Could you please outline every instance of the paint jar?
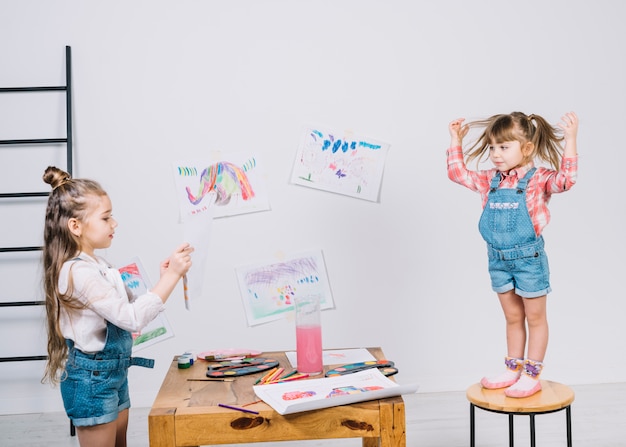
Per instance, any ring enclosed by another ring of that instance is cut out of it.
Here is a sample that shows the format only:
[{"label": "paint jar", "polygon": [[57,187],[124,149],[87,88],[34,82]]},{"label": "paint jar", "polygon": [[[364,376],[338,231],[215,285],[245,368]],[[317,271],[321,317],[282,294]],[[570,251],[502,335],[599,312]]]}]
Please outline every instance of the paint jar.
[{"label": "paint jar", "polygon": [[323,373],[322,346],[321,321],[320,303],[321,299],[320,294],[308,294],[300,296],[294,296],[296,333],[296,350],[297,364],[296,368],[298,372],[312,375]]},{"label": "paint jar", "polygon": [[193,351],[189,350],[183,353],[183,356],[185,356],[189,358],[191,367],[194,363],[195,359],[195,355]]},{"label": "paint jar", "polygon": [[191,364],[191,360],[189,356],[185,355],[180,355],[177,360],[178,368],[181,369],[186,369],[190,368]]}]

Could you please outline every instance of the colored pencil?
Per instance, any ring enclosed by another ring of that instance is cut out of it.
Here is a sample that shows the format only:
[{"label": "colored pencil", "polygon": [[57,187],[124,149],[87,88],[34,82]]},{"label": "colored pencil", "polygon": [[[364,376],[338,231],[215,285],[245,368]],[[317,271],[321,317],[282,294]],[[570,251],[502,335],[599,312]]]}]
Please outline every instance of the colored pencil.
[{"label": "colored pencil", "polygon": [[257,400],[255,401],[241,405],[241,407],[244,407],[252,405],[263,402],[263,400]]},{"label": "colored pencil", "polygon": [[274,373],[277,369],[278,368],[274,367],[264,375],[255,382],[255,386],[256,385],[265,381],[270,375]]},{"label": "colored pencil", "polygon": [[218,406],[221,407],[234,410],[244,412],[246,413],[257,414],[258,416],[259,412],[252,410],[247,409],[233,406],[228,405],[219,403]]},{"label": "colored pencil", "polygon": [[185,307],[188,311],[190,308],[189,304],[188,285],[188,281],[186,273],[182,278],[183,282],[183,287],[184,297]]},{"label": "colored pencil", "polygon": [[284,368],[278,368],[271,376],[266,379],[264,383],[268,383],[274,380],[284,371]]},{"label": "colored pencil", "polygon": [[278,382],[286,382],[290,381],[303,379],[309,377],[309,374],[303,373],[301,374],[299,374],[291,376],[287,378],[279,379]]},{"label": "colored pencil", "polygon": [[285,375],[279,378],[281,380],[285,379],[299,373],[298,372],[297,369],[295,369]]},{"label": "colored pencil", "polygon": [[276,379],[266,382],[267,384],[271,384],[287,382],[302,379],[309,377],[309,374],[303,373],[299,374],[296,374],[291,376],[287,378],[280,378]]}]

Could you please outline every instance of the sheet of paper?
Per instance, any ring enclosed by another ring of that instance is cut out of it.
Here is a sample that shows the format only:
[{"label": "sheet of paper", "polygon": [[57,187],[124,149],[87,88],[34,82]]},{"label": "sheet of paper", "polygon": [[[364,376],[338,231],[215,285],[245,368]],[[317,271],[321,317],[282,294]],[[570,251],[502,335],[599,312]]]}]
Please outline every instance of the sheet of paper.
[{"label": "sheet of paper", "polygon": [[[133,338],[133,343],[132,352],[134,353],[159,342],[174,336],[174,333],[164,312],[160,312],[156,318],[147,325],[140,331],[132,334]],[[134,257],[122,267],[118,269],[131,300],[146,293],[151,287],[151,283],[142,263],[138,257]]]},{"label": "sheet of paper", "polygon": [[317,249],[312,251],[290,254],[279,260],[274,260],[240,266],[235,269],[238,280],[243,303],[249,327],[288,317],[293,314],[294,306],[293,297],[311,294],[316,294],[320,295],[322,310],[335,308],[322,251]]},{"label": "sheet of paper", "polygon": [[187,299],[185,303],[188,310],[191,309],[193,299],[202,295],[204,273],[209,251],[209,247],[211,238],[211,230],[213,219],[213,209],[210,205],[207,209],[200,213],[188,216],[182,223],[183,227],[183,239],[193,247],[195,251],[191,254],[192,266],[187,275]]},{"label": "sheet of paper", "polygon": [[374,368],[350,374],[311,380],[306,379],[267,385],[258,385],[253,387],[256,395],[281,415],[354,403],[414,393],[418,390],[417,384],[401,385],[387,378],[378,369]]},{"label": "sheet of paper", "polygon": [[216,153],[202,161],[180,160],[172,164],[181,217],[185,220],[187,215],[201,212],[210,206],[215,208],[213,215],[216,218],[270,210],[270,206],[265,183],[265,176],[257,155],[246,153],[232,153],[226,154]]},{"label": "sheet of paper", "polygon": [[371,201],[378,202],[380,193],[386,156],[390,145],[384,142],[353,134],[352,132],[335,129],[308,126],[304,130],[300,144],[295,159],[291,179],[291,183],[303,186],[346,195]]},{"label": "sheet of paper", "polygon": [[[336,365],[357,363],[376,360],[374,356],[365,348],[352,348],[354,349],[331,350],[323,350],[323,365]],[[285,353],[291,365],[295,368],[297,364],[297,353],[294,351],[290,351]]]}]

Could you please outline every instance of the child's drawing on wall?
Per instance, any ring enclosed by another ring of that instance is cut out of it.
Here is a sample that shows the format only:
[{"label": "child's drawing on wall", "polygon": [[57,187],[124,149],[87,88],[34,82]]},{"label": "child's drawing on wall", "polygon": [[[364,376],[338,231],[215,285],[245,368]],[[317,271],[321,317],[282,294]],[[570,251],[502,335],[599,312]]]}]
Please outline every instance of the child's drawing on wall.
[{"label": "child's drawing on wall", "polygon": [[294,164],[291,181],[295,184],[337,193],[372,201],[378,201],[386,155],[390,144],[354,135],[348,132],[338,132],[317,127],[309,127],[305,130]]},{"label": "child's drawing on wall", "polygon": [[321,309],[328,309],[334,307],[325,265],[321,251],[314,251],[290,256],[279,262],[274,261],[239,267],[236,271],[247,319],[250,326],[264,323],[282,318],[293,310],[293,297],[299,294],[309,294],[313,293],[321,295]]},{"label": "child's drawing on wall", "polygon": [[270,208],[257,158],[250,155],[238,155],[232,154],[218,161],[206,162],[180,162],[174,164],[174,173],[182,220],[189,216],[207,211],[209,207],[213,207],[213,217],[221,217],[266,210]]}]

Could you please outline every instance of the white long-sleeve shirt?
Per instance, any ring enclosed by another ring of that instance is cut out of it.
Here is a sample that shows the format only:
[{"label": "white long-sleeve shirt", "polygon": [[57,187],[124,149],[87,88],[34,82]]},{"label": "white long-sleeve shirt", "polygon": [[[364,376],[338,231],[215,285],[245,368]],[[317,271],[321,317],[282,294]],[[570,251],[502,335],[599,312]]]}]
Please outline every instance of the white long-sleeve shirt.
[{"label": "white long-sleeve shirt", "polygon": [[64,337],[73,340],[76,348],[86,353],[94,353],[102,350],[105,346],[107,321],[129,332],[139,331],[155,318],[164,308],[164,304],[159,296],[151,292],[139,296],[131,302],[118,270],[110,267],[104,259],[80,253],[76,259],[66,262],[62,267],[59,279],[59,291],[66,292],[70,275],[71,275],[73,287],[73,298],[87,305],[84,309],[68,309],[62,308],[60,316],[60,327]]}]

